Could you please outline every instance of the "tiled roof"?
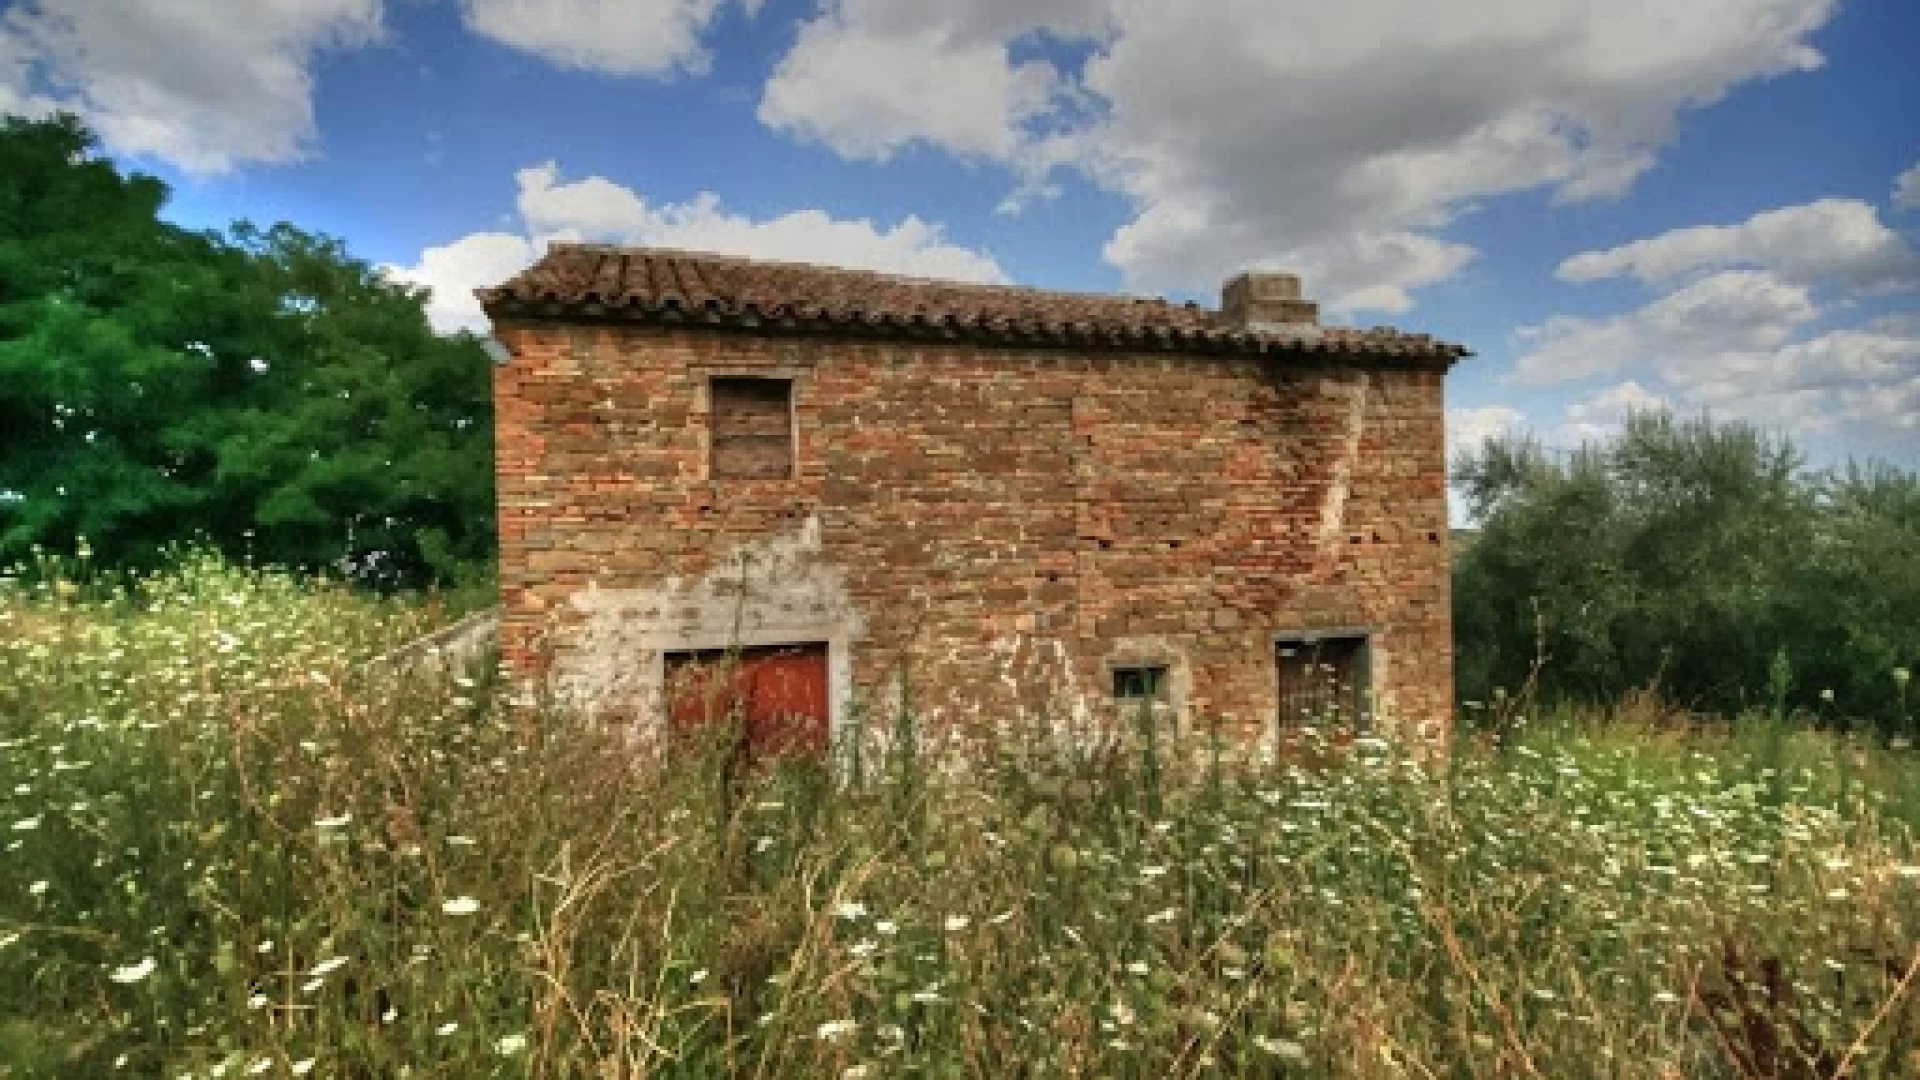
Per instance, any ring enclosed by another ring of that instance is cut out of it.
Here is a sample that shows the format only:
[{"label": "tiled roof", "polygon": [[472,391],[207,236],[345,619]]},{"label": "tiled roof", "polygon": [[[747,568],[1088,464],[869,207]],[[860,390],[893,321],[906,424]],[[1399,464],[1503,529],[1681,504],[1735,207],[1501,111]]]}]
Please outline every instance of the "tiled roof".
[{"label": "tiled roof", "polygon": [[1217,311],[1157,298],[1063,292],[922,278],[807,264],[744,259],[691,251],[555,243],[540,261],[496,288],[476,291],[487,314],[493,319],[588,319],[782,329],[835,329],[884,336],[977,338],[1013,343],[1209,352],[1340,353],[1452,361],[1469,353],[1462,346],[1388,328],[1310,327],[1246,330],[1227,325]]}]

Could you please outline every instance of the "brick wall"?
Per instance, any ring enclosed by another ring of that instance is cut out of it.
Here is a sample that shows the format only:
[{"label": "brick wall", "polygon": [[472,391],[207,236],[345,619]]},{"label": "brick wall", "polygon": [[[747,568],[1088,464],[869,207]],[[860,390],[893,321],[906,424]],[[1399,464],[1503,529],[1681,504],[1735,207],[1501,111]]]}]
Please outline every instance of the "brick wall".
[{"label": "brick wall", "polygon": [[[1111,664],[1165,663],[1178,712],[1190,720],[1216,715],[1254,735],[1270,732],[1277,704],[1275,637],[1334,627],[1372,630],[1371,676],[1389,722],[1444,734],[1451,707],[1451,668],[1441,366],[1286,364],[1221,356],[1097,353],[508,322],[496,330],[516,356],[495,373],[504,650],[510,665],[594,709],[656,723],[663,650],[806,641],[828,642],[837,720],[909,688],[920,710],[938,724],[1087,719],[1107,711]],[[711,379],[745,374],[792,379],[793,473],[775,478],[713,480]]]}]

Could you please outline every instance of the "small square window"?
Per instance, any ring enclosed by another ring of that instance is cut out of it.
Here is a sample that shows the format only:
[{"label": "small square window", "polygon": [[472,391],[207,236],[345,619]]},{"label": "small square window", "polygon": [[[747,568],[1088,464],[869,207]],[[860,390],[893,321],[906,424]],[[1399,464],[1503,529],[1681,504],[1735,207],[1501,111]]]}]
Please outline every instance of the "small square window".
[{"label": "small square window", "polygon": [[1163,665],[1118,667],[1112,668],[1113,698],[1125,701],[1165,701],[1167,667]]},{"label": "small square window", "polygon": [[715,480],[789,479],[794,474],[792,380],[780,378],[718,377],[711,379],[711,452],[710,477]]}]

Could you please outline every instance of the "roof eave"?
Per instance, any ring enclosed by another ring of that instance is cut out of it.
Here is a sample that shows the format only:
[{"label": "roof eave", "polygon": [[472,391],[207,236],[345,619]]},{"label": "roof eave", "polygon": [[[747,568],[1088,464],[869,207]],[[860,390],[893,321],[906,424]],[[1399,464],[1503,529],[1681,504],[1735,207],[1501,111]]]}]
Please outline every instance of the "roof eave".
[{"label": "roof eave", "polygon": [[1320,336],[1292,339],[1229,330],[1149,326],[1125,327],[1075,322],[970,321],[893,313],[859,312],[840,317],[822,310],[800,311],[789,308],[775,313],[710,306],[692,307],[670,301],[650,306],[630,296],[624,303],[585,302],[556,295],[528,297],[504,288],[474,290],[484,312],[491,321],[533,323],[581,322],[768,333],[846,333],[865,337],[958,340],[1009,345],[1074,346],[1116,352],[1161,352],[1223,354],[1297,355],[1453,364],[1475,354],[1463,346],[1422,336],[1372,341]]}]

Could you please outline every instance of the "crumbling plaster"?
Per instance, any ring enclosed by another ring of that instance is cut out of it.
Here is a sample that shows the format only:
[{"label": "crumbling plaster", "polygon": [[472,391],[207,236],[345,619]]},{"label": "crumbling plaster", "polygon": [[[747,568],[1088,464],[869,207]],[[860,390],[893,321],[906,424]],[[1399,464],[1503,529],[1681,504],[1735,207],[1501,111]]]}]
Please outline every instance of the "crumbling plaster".
[{"label": "crumbling plaster", "polygon": [[653,734],[664,716],[665,656],[671,652],[822,642],[828,644],[828,676],[833,738],[841,738],[852,694],[851,651],[865,624],[847,589],[845,573],[823,557],[819,517],[809,516],[795,529],[739,545],[715,562],[713,570],[696,577],[669,576],[651,588],[613,588],[591,580],[568,600],[581,619],[557,645],[553,680],[564,701],[602,713],[631,711],[637,737]]}]

